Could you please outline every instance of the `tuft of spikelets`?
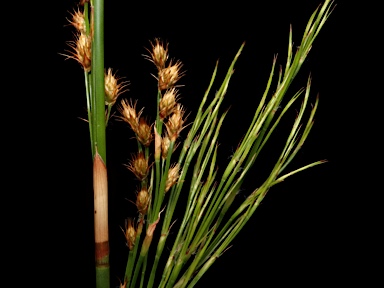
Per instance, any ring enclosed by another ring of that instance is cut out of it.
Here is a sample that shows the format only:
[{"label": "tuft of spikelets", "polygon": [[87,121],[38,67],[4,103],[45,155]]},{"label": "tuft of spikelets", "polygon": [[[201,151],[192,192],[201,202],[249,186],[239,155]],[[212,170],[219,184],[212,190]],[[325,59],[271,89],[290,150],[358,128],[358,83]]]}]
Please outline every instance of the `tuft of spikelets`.
[{"label": "tuft of spikelets", "polygon": [[136,112],[136,107],[137,101],[135,101],[135,103],[126,99],[121,100],[121,104],[118,108],[119,113],[123,116],[119,117],[124,121],[128,123],[133,131],[137,134],[138,130],[139,123],[139,119],[142,113],[143,109],[142,109],[138,112]]},{"label": "tuft of spikelets", "polygon": [[169,148],[171,140],[170,142],[170,140],[167,134],[165,134],[163,138],[162,136],[161,146],[162,158],[165,159],[167,158]]},{"label": "tuft of spikelets", "polygon": [[150,41],[151,46],[151,50],[146,48],[146,49],[149,53],[149,55],[144,55],[145,58],[153,63],[154,63],[158,70],[159,71],[160,71],[165,68],[166,61],[168,60],[168,43],[164,46],[163,42],[158,38],[155,38],[155,43],[154,43]]},{"label": "tuft of spikelets", "polygon": [[177,89],[173,88],[168,90],[167,90],[160,100],[159,107],[159,111],[160,119],[163,120],[167,117],[174,112],[176,106],[176,102],[178,99]]},{"label": "tuft of spikelets", "polygon": [[127,243],[129,250],[132,250],[134,246],[136,239],[136,230],[134,226],[133,220],[130,218],[128,218],[125,222],[125,230],[122,229],[124,233]]},{"label": "tuft of spikelets", "polygon": [[83,33],[85,34],[87,33],[86,24],[84,16],[84,13],[78,9],[79,10],[72,12],[74,13],[70,13],[71,17],[70,21],[69,19],[68,21],[79,33]]},{"label": "tuft of spikelets", "polygon": [[66,42],[71,50],[65,50],[70,54],[61,54],[67,57],[67,59],[73,59],[77,61],[83,68],[86,72],[90,72],[91,68],[91,53],[92,39],[87,30],[85,17],[83,12],[79,9],[71,13],[70,14],[72,19],[68,19],[69,24],[75,28],[76,30],[75,36],[75,40]]},{"label": "tuft of spikelets", "polygon": [[167,122],[165,123],[169,139],[173,142],[175,142],[184,126],[183,127],[184,122],[183,115],[184,117],[185,111],[181,104],[177,104],[177,105],[172,115],[169,117]]},{"label": "tuft of spikelets", "polygon": [[[166,131],[164,135],[161,139],[161,153],[162,159],[166,159],[169,152],[169,148],[171,143],[171,141]],[[179,144],[179,143],[175,144],[174,143],[173,150],[171,152],[173,153],[177,148]]]},{"label": "tuft of spikelets", "polygon": [[172,165],[169,170],[168,175],[166,182],[165,193],[168,192],[171,187],[176,183],[179,178],[180,174],[180,167],[179,163],[175,163],[177,164]]},{"label": "tuft of spikelets", "polygon": [[167,67],[166,63],[169,57],[168,52],[168,44],[164,45],[164,44],[160,39],[156,38],[154,42],[150,42],[152,50],[148,49],[149,55],[144,55],[145,58],[155,64],[158,71],[158,76],[154,78],[158,79],[158,87],[161,91],[169,89],[176,86],[175,85],[178,81],[184,74],[181,70],[183,65],[181,61],[176,61],[175,63],[171,60]]},{"label": "tuft of spikelets", "polygon": [[143,144],[145,147],[149,147],[149,146],[153,139],[153,136],[151,132],[152,129],[150,125],[148,124],[146,119],[142,118],[140,118],[137,131],[136,134],[136,136],[139,142]]},{"label": "tuft of spikelets", "polygon": [[138,180],[142,181],[147,177],[149,169],[148,161],[149,160],[145,158],[145,156],[143,152],[138,152],[137,154],[132,157],[132,159],[127,166],[127,167],[130,171],[134,173],[134,174]]},{"label": "tuft of spikelets", "polygon": [[66,59],[73,59],[77,61],[83,68],[86,72],[90,72],[91,70],[91,50],[92,42],[91,37],[87,35],[84,33],[80,33],[75,36],[75,41],[70,41],[69,40],[68,45],[72,50],[68,50],[66,51],[70,54],[62,54],[68,58]]},{"label": "tuft of spikelets", "polygon": [[142,188],[137,195],[136,201],[136,205],[139,213],[141,214],[139,215],[146,215],[146,213],[147,213],[150,200],[150,197],[147,189],[146,188]]},{"label": "tuft of spikelets", "polygon": [[114,105],[119,95],[128,90],[126,88],[129,84],[129,81],[121,81],[121,78],[119,78],[113,73],[111,68],[109,68],[105,74],[105,104],[108,105]]},{"label": "tuft of spikelets", "polygon": [[160,71],[159,70],[158,79],[158,86],[160,90],[165,90],[174,87],[177,82],[184,74],[185,73],[180,71],[183,65],[180,60],[175,62],[177,63],[173,64],[172,65],[172,61],[171,61],[168,67],[165,68]]}]

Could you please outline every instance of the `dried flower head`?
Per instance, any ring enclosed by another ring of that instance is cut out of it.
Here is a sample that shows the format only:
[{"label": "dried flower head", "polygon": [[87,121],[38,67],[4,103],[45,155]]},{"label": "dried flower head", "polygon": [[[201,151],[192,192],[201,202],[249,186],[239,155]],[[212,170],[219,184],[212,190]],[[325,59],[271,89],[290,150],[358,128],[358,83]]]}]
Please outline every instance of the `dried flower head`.
[{"label": "dried flower head", "polygon": [[145,189],[141,189],[139,193],[137,195],[136,201],[136,205],[138,210],[141,215],[145,215],[147,212],[150,200],[150,197],[147,189],[143,188]]},{"label": "dried flower head", "polygon": [[132,101],[128,101],[127,99],[123,99],[123,101],[121,101],[121,105],[118,108],[119,113],[123,116],[119,117],[124,121],[128,123],[133,131],[137,134],[138,130],[139,122],[139,117],[141,116],[143,109],[141,109],[137,114],[136,109],[137,100],[133,105]]},{"label": "dried flower head", "polygon": [[113,74],[111,68],[109,68],[107,72],[106,74],[105,72],[105,104],[108,105],[114,105],[118,96],[122,94],[123,92],[127,91],[127,89],[123,90],[129,85],[129,81],[119,81],[122,79],[116,77],[116,74]]},{"label": "dried flower head", "polygon": [[152,141],[153,140],[153,136],[151,132],[151,127],[144,118],[140,118],[137,132],[136,133],[137,138],[139,142],[143,144],[144,146],[148,147]]},{"label": "dried flower head", "polygon": [[[165,135],[162,137],[161,142],[161,146],[162,158],[165,160],[167,158],[169,151],[171,141],[169,137],[165,131]],[[178,142],[175,146],[175,143],[172,150],[172,153],[176,150],[179,144]]]},{"label": "dried flower head", "polygon": [[134,226],[133,220],[130,218],[128,218],[125,222],[125,232],[123,229],[127,243],[128,248],[131,250],[133,249],[136,239],[136,230]]},{"label": "dried flower head", "polygon": [[174,88],[167,90],[161,99],[159,105],[159,109],[160,119],[162,120],[168,116],[174,111],[178,97],[177,90]]},{"label": "dried flower head", "polygon": [[170,142],[171,142],[167,134],[166,133],[164,137],[162,137],[161,148],[162,154],[162,158],[165,159],[167,158],[168,152],[170,146]]},{"label": "dried flower head", "polygon": [[72,20],[68,20],[71,25],[75,27],[75,28],[79,33],[83,33],[86,34],[86,24],[84,16],[84,13],[78,9],[78,10],[71,13],[72,18],[70,19]]},{"label": "dried flower head", "polygon": [[156,38],[155,39],[155,43],[150,42],[152,50],[146,49],[149,53],[149,55],[144,55],[145,58],[154,63],[158,70],[160,71],[165,68],[165,64],[168,58],[168,44],[165,45],[165,49],[163,43],[160,39]]},{"label": "dried flower head", "polygon": [[184,127],[183,126],[184,122],[183,117],[185,112],[181,104],[178,104],[175,109],[173,113],[168,119],[167,123],[165,124],[166,126],[167,132],[169,137],[172,142],[175,142],[181,131]]},{"label": "dried flower head", "polygon": [[75,60],[82,65],[83,69],[87,72],[90,72],[91,68],[91,37],[86,35],[85,33],[80,33],[76,36],[76,40],[68,42],[68,46],[74,51],[67,51],[71,54],[69,55],[64,54],[67,58],[68,59],[73,59]]},{"label": "dried flower head", "polygon": [[177,164],[172,165],[169,170],[167,180],[166,182],[165,193],[176,183],[180,175],[179,173],[180,171],[180,167],[179,163],[175,163]]},{"label": "dried flower head", "polygon": [[160,90],[165,90],[174,87],[176,83],[184,74],[185,73],[180,71],[183,65],[181,62],[182,61],[178,61],[173,65],[171,61],[169,65],[169,66],[159,71],[158,76],[158,85]]},{"label": "dried flower head", "polygon": [[127,167],[130,171],[134,173],[138,180],[142,181],[143,180],[147,177],[149,168],[148,161],[145,157],[143,152],[140,152],[134,156],[127,166]]}]

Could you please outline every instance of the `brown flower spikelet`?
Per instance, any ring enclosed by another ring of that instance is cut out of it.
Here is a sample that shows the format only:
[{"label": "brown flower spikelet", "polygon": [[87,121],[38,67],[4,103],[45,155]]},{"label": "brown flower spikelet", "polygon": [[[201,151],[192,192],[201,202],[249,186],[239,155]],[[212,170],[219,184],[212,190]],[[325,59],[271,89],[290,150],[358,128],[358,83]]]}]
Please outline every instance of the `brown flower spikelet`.
[{"label": "brown flower spikelet", "polygon": [[105,73],[105,104],[108,105],[113,105],[116,101],[118,96],[125,92],[124,88],[128,87],[129,82],[127,81],[120,81],[121,78],[116,77],[116,74],[113,74],[112,69],[108,67],[107,73]]},{"label": "brown flower spikelet", "polygon": [[132,250],[134,246],[136,239],[136,230],[134,226],[133,221],[131,218],[128,218],[125,223],[125,231],[122,232],[124,232],[127,243],[129,250]]},{"label": "brown flower spikelet", "polygon": [[80,33],[84,33],[84,35],[87,31],[86,30],[86,25],[84,16],[83,12],[81,12],[78,8],[78,10],[71,13],[72,19],[67,21]]},{"label": "brown flower spikelet", "polygon": [[169,117],[167,122],[166,125],[165,123],[168,134],[169,137],[172,142],[175,142],[181,131],[184,127],[183,126],[184,122],[183,117],[185,112],[181,104],[178,104],[175,109],[173,114]]},{"label": "brown flower spikelet", "polygon": [[147,177],[148,173],[149,166],[148,165],[148,159],[146,159],[143,152],[139,152],[139,153],[135,155],[127,166],[127,167],[130,171],[134,173],[138,180],[142,181],[143,180]]},{"label": "brown flower spikelet", "polygon": [[145,215],[147,212],[150,200],[149,194],[147,189],[141,189],[137,195],[136,201],[136,205],[138,210],[141,215]]},{"label": "brown flower spikelet", "polygon": [[86,72],[90,72],[91,70],[91,37],[87,35],[84,33],[80,33],[76,35],[76,39],[77,40],[68,42],[68,46],[73,50],[71,51],[66,51],[70,53],[69,55],[65,54],[62,54],[68,58],[66,59],[72,59],[76,60],[79,64],[81,64],[83,68]]},{"label": "brown flower spikelet", "polygon": [[132,101],[128,101],[127,99],[122,99],[121,104],[118,108],[119,113],[123,116],[119,117],[124,121],[128,123],[133,131],[137,134],[138,130],[139,123],[139,119],[142,113],[143,109],[138,112],[136,112],[136,108],[137,100],[133,105]]},{"label": "brown flower spikelet", "polygon": [[178,97],[177,90],[174,88],[167,90],[161,99],[159,105],[159,111],[160,119],[162,120],[168,116],[174,111]]},{"label": "brown flower spikelet", "polygon": [[[167,136],[167,132],[164,133],[166,134],[162,137],[161,142],[161,154],[163,159],[165,160],[167,158],[169,151],[171,141],[168,135]],[[172,150],[172,154],[175,151],[180,143],[175,144],[175,142]]]},{"label": "brown flower spikelet", "polygon": [[162,138],[161,144],[162,150],[161,148],[162,154],[162,158],[165,159],[167,158],[169,148],[170,144],[170,140],[167,134],[163,137]]},{"label": "brown flower spikelet", "polygon": [[172,165],[170,169],[169,170],[167,180],[166,182],[165,193],[169,191],[169,190],[177,181],[180,175],[179,176],[180,167],[179,163],[175,163],[177,164]]},{"label": "brown flower spikelet", "polygon": [[152,50],[146,49],[149,53],[149,55],[144,55],[145,58],[153,63],[154,63],[158,70],[159,71],[160,71],[165,68],[165,64],[168,58],[168,44],[165,45],[165,49],[163,43],[159,38],[155,38],[155,43],[151,42],[150,42]]},{"label": "brown flower spikelet", "polygon": [[151,127],[144,118],[140,118],[136,135],[137,135],[137,139],[145,146],[148,147],[152,141],[153,140],[153,136],[151,132]]},{"label": "brown flower spikelet", "polygon": [[183,65],[180,61],[177,61],[173,66],[172,62],[171,62],[168,67],[164,68],[163,69],[159,71],[158,84],[159,89],[161,90],[165,90],[174,87],[174,86],[179,79],[184,75],[184,72],[180,72]]}]

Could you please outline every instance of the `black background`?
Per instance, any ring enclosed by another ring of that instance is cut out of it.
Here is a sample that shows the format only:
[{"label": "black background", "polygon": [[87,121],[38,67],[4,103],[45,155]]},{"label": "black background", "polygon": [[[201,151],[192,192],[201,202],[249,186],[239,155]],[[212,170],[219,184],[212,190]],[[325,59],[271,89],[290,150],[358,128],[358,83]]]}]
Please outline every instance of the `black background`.
[{"label": "black background", "polygon": [[[302,69],[288,92],[288,97],[305,85],[310,73],[312,77],[311,103],[319,93],[320,101],[313,129],[306,143],[292,164],[291,169],[326,158],[329,162],[300,173],[273,188],[244,229],[235,240],[232,247],[212,266],[196,287],[270,287],[292,285],[302,287],[343,283],[349,273],[345,266],[352,257],[345,236],[350,227],[351,217],[348,212],[348,188],[339,180],[345,168],[346,154],[344,140],[349,137],[348,118],[342,115],[348,104],[343,95],[348,84],[342,75],[349,69],[348,58],[344,52],[352,42],[345,28],[348,22],[347,6],[336,1],[338,5],[321,31]],[[288,41],[289,25],[293,24],[293,42],[299,44],[307,21],[321,1],[270,1],[260,4],[244,2],[204,6],[192,4],[167,5],[121,1],[105,1],[105,68],[111,67],[121,76],[130,81],[129,90],[120,97],[138,99],[138,108],[145,107],[144,112],[153,121],[156,83],[151,74],[155,72],[153,64],[143,58],[150,41],[158,37],[169,43],[170,56],[183,62],[186,74],[180,81],[181,102],[191,114],[191,119],[209,82],[215,63],[219,59],[219,71],[213,91],[218,88],[220,82],[242,42],[246,41],[245,49],[238,60],[223,107],[230,109],[220,136],[219,163],[225,164],[244,133],[266,85],[274,55],[278,54],[278,65],[284,65]],[[62,56],[67,47],[65,42],[73,39],[73,29],[67,22],[78,1],[60,1],[51,6],[49,21],[50,31],[44,43],[46,80],[52,88],[49,93],[43,93],[38,112],[40,129],[33,137],[42,137],[38,148],[41,152],[39,186],[38,198],[41,204],[36,230],[44,235],[39,241],[39,251],[49,256],[39,268],[40,272],[60,287],[94,287],[92,164],[87,124],[80,119],[86,117],[83,72],[77,63]],[[130,130],[124,123],[112,119],[107,130],[110,207],[111,278],[115,287],[123,276],[127,250],[121,229],[127,216],[132,216],[134,206],[125,198],[132,198],[137,186],[125,166],[136,146]],[[276,156],[273,152],[281,146],[295,115],[295,110],[283,119],[282,126],[265,151],[238,198],[244,197],[262,180]]]}]

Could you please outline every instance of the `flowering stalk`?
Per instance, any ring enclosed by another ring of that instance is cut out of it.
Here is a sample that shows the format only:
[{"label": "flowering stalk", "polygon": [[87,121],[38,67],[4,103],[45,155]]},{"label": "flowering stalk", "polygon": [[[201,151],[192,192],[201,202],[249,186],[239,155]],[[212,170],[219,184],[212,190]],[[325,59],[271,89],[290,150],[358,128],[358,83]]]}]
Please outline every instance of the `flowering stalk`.
[{"label": "flowering stalk", "polygon": [[[90,5],[91,10],[92,44],[91,99],[91,117],[92,133],[94,165],[102,165],[104,171],[101,175],[94,173],[94,191],[99,191],[98,181],[105,183],[105,187],[100,195],[95,193],[94,206],[94,213],[97,217],[94,218],[95,233],[95,250],[96,272],[96,287],[101,288],[110,287],[109,250],[108,213],[108,196],[106,162],[106,135],[105,130],[106,126],[105,115],[105,93],[104,70],[104,0],[91,0]],[[102,197],[103,201],[97,199]]]},{"label": "flowering stalk", "polygon": [[109,119],[112,106],[115,104],[117,98],[123,91],[127,84],[113,74],[112,69],[104,70],[104,0],[81,0],[79,7],[75,12],[71,14],[70,24],[76,29],[75,41],[69,42],[69,47],[72,49],[67,57],[75,60],[82,66],[84,73],[88,118],[93,165],[94,214],[95,244],[96,287],[103,288],[109,287],[110,283],[109,266],[108,206],[108,186],[106,166],[106,139],[105,129]]}]

